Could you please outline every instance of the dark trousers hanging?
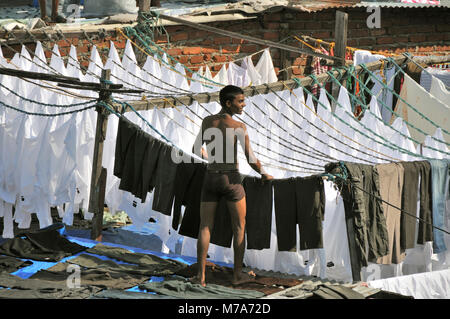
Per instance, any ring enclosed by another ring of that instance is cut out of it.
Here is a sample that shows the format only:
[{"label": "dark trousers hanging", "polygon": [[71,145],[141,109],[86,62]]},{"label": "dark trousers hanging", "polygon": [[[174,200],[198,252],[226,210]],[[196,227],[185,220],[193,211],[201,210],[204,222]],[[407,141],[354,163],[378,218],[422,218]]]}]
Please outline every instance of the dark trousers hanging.
[{"label": "dark trousers hanging", "polygon": [[299,177],[295,179],[296,193],[297,215],[298,224],[300,235],[300,250],[323,248],[322,222],[324,218],[325,198],[322,177],[315,175],[303,178]]},{"label": "dark trousers hanging", "polygon": [[172,147],[168,145],[163,145],[160,151],[156,171],[154,194],[152,209],[168,216],[171,215],[173,203],[174,196],[175,174],[176,176],[177,163],[174,162],[172,158]]},{"label": "dark trousers hanging", "polygon": [[402,209],[403,211],[401,217],[400,232],[401,230],[400,241],[401,249],[403,250],[410,249],[415,247],[415,242],[416,222],[418,194],[419,180],[419,170],[415,162],[400,162],[404,169],[404,185],[402,193]]},{"label": "dark trousers hanging", "polygon": [[247,207],[246,219],[247,249],[261,249],[270,248],[272,217],[273,195],[272,186],[271,182],[262,183],[261,178],[257,177],[246,176],[243,181],[243,184],[246,195],[246,209]]},{"label": "dark trousers hanging", "polygon": [[426,242],[433,241],[433,233],[432,204],[432,200],[431,196],[432,192],[431,187],[432,187],[431,180],[431,164],[427,161],[417,161],[416,164],[420,171],[420,184],[419,188],[420,194],[420,198],[419,215],[420,219],[418,229],[418,235],[417,244],[423,244]]},{"label": "dark trousers hanging", "polygon": [[295,179],[293,178],[289,178],[285,179],[281,179],[273,181],[274,193],[275,218],[278,247],[278,251],[296,251],[296,245],[297,205]]}]

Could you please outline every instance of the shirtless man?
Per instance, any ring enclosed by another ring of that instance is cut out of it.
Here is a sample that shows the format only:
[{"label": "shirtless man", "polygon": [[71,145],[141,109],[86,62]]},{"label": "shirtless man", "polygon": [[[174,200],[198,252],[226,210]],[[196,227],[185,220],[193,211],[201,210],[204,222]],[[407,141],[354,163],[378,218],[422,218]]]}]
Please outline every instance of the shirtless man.
[{"label": "shirtless man", "polygon": [[[245,229],[246,205],[245,192],[241,182],[237,158],[237,144],[238,140],[251,167],[260,174],[263,182],[274,178],[263,170],[260,162],[253,153],[245,124],[233,119],[233,115],[242,113],[245,106],[245,98],[243,90],[237,86],[228,85],[221,90],[219,96],[222,109],[218,114],[207,116],[202,122],[201,129],[197,137],[192,150],[194,154],[208,160],[208,164],[202,190],[200,212],[200,225],[197,244],[198,271],[197,276],[191,280],[206,287],[205,272],[206,259],[217,206],[220,199],[225,196],[231,217],[233,236],[234,262],[234,269],[232,283],[235,285],[248,280],[250,274],[244,274],[242,269],[245,246]],[[207,151],[202,147],[205,142]]]}]

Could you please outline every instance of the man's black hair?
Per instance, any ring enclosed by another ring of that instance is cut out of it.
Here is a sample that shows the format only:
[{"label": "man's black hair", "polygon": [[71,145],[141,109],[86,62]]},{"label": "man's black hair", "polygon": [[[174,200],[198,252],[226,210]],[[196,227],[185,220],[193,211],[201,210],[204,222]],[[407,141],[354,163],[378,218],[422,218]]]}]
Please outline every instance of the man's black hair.
[{"label": "man's black hair", "polygon": [[231,100],[229,101],[233,101],[236,96],[240,94],[244,94],[244,91],[239,87],[232,85],[228,85],[224,87],[220,91],[219,95],[220,103],[222,107],[226,107],[226,101]]}]

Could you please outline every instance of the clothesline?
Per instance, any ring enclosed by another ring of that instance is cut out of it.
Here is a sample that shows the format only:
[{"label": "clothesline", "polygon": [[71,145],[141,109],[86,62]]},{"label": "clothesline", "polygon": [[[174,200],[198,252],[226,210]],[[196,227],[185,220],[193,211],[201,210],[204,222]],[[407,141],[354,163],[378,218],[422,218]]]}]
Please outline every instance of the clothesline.
[{"label": "clothesline", "polygon": [[[383,105],[384,107],[384,103],[382,103]],[[436,139],[434,137],[431,138]],[[128,73],[130,73],[129,70]],[[436,150],[435,148],[434,150]],[[440,151],[439,149],[438,151]],[[115,61],[114,60],[114,62],[115,62]],[[116,62],[116,64],[117,64],[117,63]],[[123,67],[122,66],[122,68],[123,68]],[[378,80],[378,79],[377,78],[377,80]]]},{"label": "clothesline", "polygon": [[[354,187],[358,189],[380,201],[396,209],[401,213],[405,214],[411,217],[416,219],[421,222],[429,225],[433,228],[443,232],[450,235],[450,232],[434,225],[426,220],[422,218],[418,217],[410,212],[408,212],[403,209],[392,204],[373,193],[369,192],[363,188],[358,186],[349,179],[347,173],[341,174],[326,173],[322,176],[333,181],[337,179],[347,185],[350,185],[350,187]],[[345,168],[342,170],[346,172],[344,163],[340,161],[340,163],[341,168]]]},{"label": "clothesline", "polygon": [[[388,147],[394,150],[398,150],[403,153],[413,156],[417,157],[426,158],[421,155],[415,154],[407,150],[396,145],[389,141],[384,137],[370,129],[355,118],[351,113],[344,109],[342,110],[358,123],[366,129],[377,137],[388,143],[392,145],[391,147],[372,138],[371,139],[378,143]],[[352,72],[347,72],[350,74],[373,96],[375,95],[371,90],[367,88],[363,82],[355,76],[354,76]],[[327,72],[332,80],[338,84],[340,84],[339,80],[334,77],[330,72]],[[414,141],[419,144],[418,141],[412,139],[412,138],[405,135],[397,130],[391,126],[391,128],[399,133],[404,136]],[[373,113],[370,109],[366,108],[369,113],[377,118],[381,121],[381,119]],[[441,153],[447,153],[440,150],[436,149],[432,147],[426,146],[428,148],[432,149]],[[351,96],[358,101],[358,98],[348,91],[347,93]],[[327,94],[331,99],[335,100],[333,96],[327,92]],[[383,106],[387,108],[387,107],[382,100],[376,99],[381,102]],[[312,77],[319,86],[320,84],[313,75]],[[361,105],[365,105],[362,102]],[[365,68],[364,64],[362,67]]]},{"label": "clothesline", "polygon": [[366,154],[367,154],[367,153],[366,152]]},{"label": "clothesline", "polygon": [[[442,128],[421,113],[413,106],[409,103],[407,102],[395,92],[396,91],[391,90],[386,86],[389,90],[393,92],[395,96],[396,96],[422,117],[432,124],[437,128],[439,128],[448,133],[444,128]],[[404,121],[407,125],[412,127],[426,136],[428,134],[407,121],[408,120],[404,120]],[[379,101],[381,102],[383,107],[387,108],[392,114],[398,117],[403,117],[385,105],[383,101]],[[361,85],[370,93],[372,93],[372,91],[366,87],[362,81],[353,75],[352,75],[360,84]],[[450,144],[445,142],[445,141],[434,138],[432,138],[439,142],[450,146]],[[370,76],[375,79],[379,82],[379,80],[369,71]],[[415,142],[419,144],[420,144],[420,142],[410,137],[407,139],[410,139]],[[367,70],[366,66],[362,65],[363,69]],[[447,154],[448,155],[450,155],[450,153],[443,152]],[[439,150],[439,152],[442,152],[442,151]],[[401,67],[397,65],[399,68]],[[437,149],[432,149],[435,150]]]},{"label": "clothesline", "polygon": [[[352,187],[355,187],[361,190],[365,193],[385,203],[394,208],[400,210],[398,211],[416,219],[421,222],[429,225],[433,228],[448,234],[450,234],[448,231],[436,226],[429,222],[413,214],[402,209],[374,194],[358,186],[353,183],[348,178],[347,173],[341,174],[324,173],[323,176],[332,180],[339,179],[346,184],[351,184]],[[174,147],[180,151],[183,152],[179,147],[175,145],[171,142],[163,135],[144,119],[146,123],[150,128],[156,132],[167,141],[169,141],[172,147]],[[131,110],[139,116],[138,112],[134,109]],[[339,162],[341,166],[344,166],[343,162]],[[192,156],[192,154],[187,154],[188,156]],[[120,117],[117,113],[113,111],[113,112]],[[129,108],[133,106],[128,105]],[[345,168],[343,171],[346,172]],[[110,109],[106,104],[106,106]]]}]

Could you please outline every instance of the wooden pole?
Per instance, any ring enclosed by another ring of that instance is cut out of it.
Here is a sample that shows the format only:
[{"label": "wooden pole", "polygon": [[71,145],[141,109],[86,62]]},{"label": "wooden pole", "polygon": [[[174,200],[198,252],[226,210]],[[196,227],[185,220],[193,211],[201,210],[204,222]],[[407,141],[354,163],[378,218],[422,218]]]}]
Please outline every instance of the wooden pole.
[{"label": "wooden pole", "polygon": [[[279,75],[279,79],[281,76],[281,80],[288,80],[292,78],[292,63],[289,52],[285,50],[279,49],[280,55],[281,66],[281,70],[285,70]],[[283,28],[281,32],[280,38],[284,39],[288,34],[287,29]]]},{"label": "wooden pole", "polygon": [[153,1],[149,0],[139,0],[139,11],[143,12],[147,12],[150,11],[151,3]]},{"label": "wooden pole", "polygon": [[[105,194],[106,178],[106,169],[102,167],[103,148],[107,130],[108,113],[104,108],[97,106],[97,119],[93,159],[93,163],[91,179],[91,184],[89,202],[88,211],[94,214],[91,231],[91,239],[101,241],[102,237],[103,211]],[[106,82],[110,80],[111,70],[102,70],[101,83],[105,90],[100,91],[99,97],[101,101],[109,102],[111,93],[108,89],[110,85]]]},{"label": "wooden pole", "polygon": [[98,200],[96,201],[97,209],[92,219],[91,238],[97,241],[102,241],[103,214],[104,208],[105,198],[106,184],[107,176],[107,172],[106,168],[102,167],[101,168],[100,176],[98,182],[98,191],[96,195]]},{"label": "wooden pole", "polygon": [[145,21],[143,19],[141,13],[149,12],[150,10],[151,4],[151,0],[138,0],[139,2],[139,8],[138,19],[138,23],[141,23]]},{"label": "wooden pole", "polygon": [[[339,59],[334,63],[337,68],[345,65],[345,56],[347,44],[348,18],[348,14],[341,11],[336,11],[335,32],[335,48],[334,55]],[[352,216],[346,216],[346,220],[347,234],[352,275],[354,281],[361,281],[361,267],[358,258],[355,254],[356,241],[355,240],[356,236],[354,232],[354,220]],[[341,85],[333,81],[332,86],[332,95],[337,101]],[[334,112],[336,108],[336,103],[332,100],[332,111]]]},{"label": "wooden pole", "polygon": [[[335,44],[334,55],[337,59],[334,64],[336,67],[345,66],[345,56],[347,44],[348,17],[348,14],[341,11],[336,11],[335,32]],[[332,83],[332,96],[337,99],[339,92],[341,86],[336,83]],[[332,105],[332,110],[334,113],[336,106],[333,100]]]}]

